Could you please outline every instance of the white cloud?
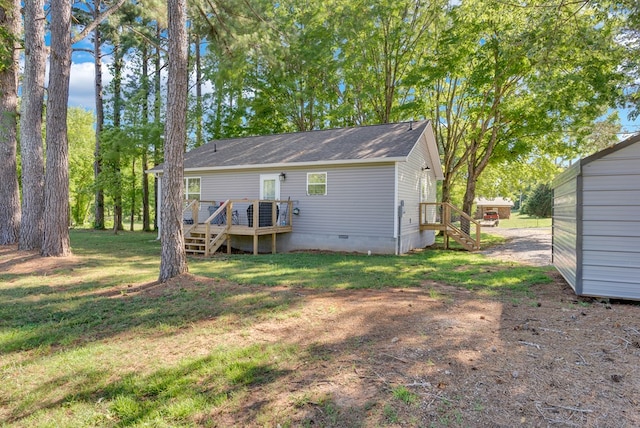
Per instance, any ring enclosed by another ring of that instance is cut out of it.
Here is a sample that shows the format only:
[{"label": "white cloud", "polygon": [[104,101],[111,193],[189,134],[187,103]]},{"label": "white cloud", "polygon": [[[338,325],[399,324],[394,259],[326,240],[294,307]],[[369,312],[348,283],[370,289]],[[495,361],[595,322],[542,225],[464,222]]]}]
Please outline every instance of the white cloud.
[{"label": "white cloud", "polygon": [[[70,77],[69,101],[69,105],[80,107],[91,110],[95,110],[95,67],[93,62],[85,62],[81,63],[72,63]],[[102,65],[103,84],[103,88],[107,86],[111,79],[111,75],[105,64]]]}]

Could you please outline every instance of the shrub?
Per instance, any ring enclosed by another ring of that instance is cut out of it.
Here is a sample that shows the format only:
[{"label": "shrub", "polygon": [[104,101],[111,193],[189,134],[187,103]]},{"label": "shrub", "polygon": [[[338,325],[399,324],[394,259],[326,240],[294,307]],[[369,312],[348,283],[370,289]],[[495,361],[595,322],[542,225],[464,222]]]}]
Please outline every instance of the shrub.
[{"label": "shrub", "polygon": [[545,184],[539,184],[529,195],[526,201],[523,205],[521,212],[530,216],[543,217],[550,217],[552,214],[552,208],[553,192],[549,185]]}]

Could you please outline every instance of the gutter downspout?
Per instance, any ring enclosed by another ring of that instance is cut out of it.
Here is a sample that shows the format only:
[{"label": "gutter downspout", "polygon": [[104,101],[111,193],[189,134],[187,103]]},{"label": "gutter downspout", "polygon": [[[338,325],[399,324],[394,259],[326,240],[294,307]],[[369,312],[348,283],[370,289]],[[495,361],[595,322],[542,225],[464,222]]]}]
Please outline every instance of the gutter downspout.
[{"label": "gutter downspout", "polygon": [[398,208],[398,231],[397,246],[398,244],[397,251],[397,255],[403,254],[401,253],[402,245],[402,219],[404,212],[404,200],[401,200],[399,205]]}]

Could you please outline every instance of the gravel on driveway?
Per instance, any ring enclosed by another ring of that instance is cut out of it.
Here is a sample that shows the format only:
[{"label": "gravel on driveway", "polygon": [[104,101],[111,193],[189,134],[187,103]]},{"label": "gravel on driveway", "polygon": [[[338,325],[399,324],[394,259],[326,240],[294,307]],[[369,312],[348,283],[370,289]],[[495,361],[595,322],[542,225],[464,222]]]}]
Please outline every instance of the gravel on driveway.
[{"label": "gravel on driveway", "polygon": [[552,235],[550,227],[538,228],[529,228],[511,229],[497,227],[493,228],[483,228],[483,232],[503,236],[508,240],[503,244],[495,245],[485,249],[481,249],[480,253],[506,261],[512,261],[535,266],[546,266],[551,264],[551,249]]}]

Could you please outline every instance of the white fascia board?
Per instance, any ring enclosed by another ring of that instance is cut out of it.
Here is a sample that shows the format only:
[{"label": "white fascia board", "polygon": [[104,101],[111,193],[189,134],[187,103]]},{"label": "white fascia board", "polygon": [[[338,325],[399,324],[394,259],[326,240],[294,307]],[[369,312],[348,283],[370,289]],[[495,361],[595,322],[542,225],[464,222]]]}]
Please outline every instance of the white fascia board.
[{"label": "white fascia board", "polygon": [[423,142],[427,147],[427,153],[430,169],[431,167],[436,180],[444,180],[444,175],[439,155],[438,148],[432,126],[432,122],[430,120],[422,133],[418,138],[411,151],[409,156],[417,149],[419,144]]},{"label": "white fascia board", "polygon": [[[185,172],[222,171],[226,170],[263,169],[271,168],[270,169],[280,168],[278,169],[297,167],[295,168],[311,166],[315,167],[349,165],[376,164],[388,164],[407,161],[407,157],[395,157],[393,158],[382,158],[358,160],[339,160],[333,161],[311,162],[283,163],[266,164],[244,165],[240,165],[217,167],[209,167],[187,168],[184,169]],[[153,171],[162,173],[162,170]]]},{"label": "white fascia board", "polygon": [[394,225],[393,236],[396,240],[395,247],[395,252],[398,256],[398,249],[397,251],[398,245],[397,240],[399,239],[398,230],[398,226],[399,222],[397,210],[399,205],[399,168],[397,162],[394,169],[394,210],[393,214],[394,218]]},{"label": "white fascia board", "polygon": [[430,120],[422,135],[426,140],[429,154],[434,172],[435,178],[438,180],[444,180],[444,174],[441,163],[437,144],[432,126],[432,122]]}]

